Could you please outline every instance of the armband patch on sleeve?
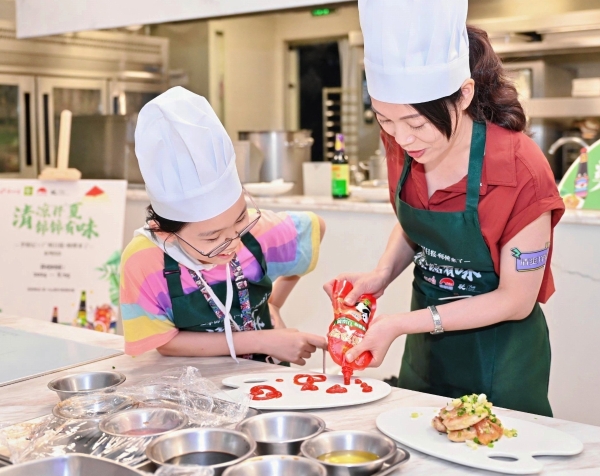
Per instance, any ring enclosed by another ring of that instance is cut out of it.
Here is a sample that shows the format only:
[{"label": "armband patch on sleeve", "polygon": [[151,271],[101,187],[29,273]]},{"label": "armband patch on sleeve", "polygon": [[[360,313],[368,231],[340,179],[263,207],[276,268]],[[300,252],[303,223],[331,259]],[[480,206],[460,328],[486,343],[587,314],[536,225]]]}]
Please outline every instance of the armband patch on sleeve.
[{"label": "armband patch on sleeve", "polygon": [[548,242],[543,250],[522,252],[516,247],[511,249],[512,255],[516,260],[516,272],[523,272],[532,271],[543,268],[546,264],[549,252],[549,244]]}]

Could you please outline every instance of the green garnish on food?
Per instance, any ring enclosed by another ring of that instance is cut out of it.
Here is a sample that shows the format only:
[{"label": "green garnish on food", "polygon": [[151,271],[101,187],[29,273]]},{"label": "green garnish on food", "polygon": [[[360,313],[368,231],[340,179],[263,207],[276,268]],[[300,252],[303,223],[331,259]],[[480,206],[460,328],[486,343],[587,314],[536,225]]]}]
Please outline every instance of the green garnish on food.
[{"label": "green garnish on food", "polygon": [[489,443],[487,446],[490,448],[494,448],[494,443]]},{"label": "green garnish on food", "polygon": [[411,418],[415,419],[420,417],[421,415],[421,414],[417,412],[414,412],[410,414]]},{"label": "green garnish on food", "polygon": [[475,437],[473,440],[476,444],[481,445],[481,443],[479,439],[477,438],[479,437]]}]

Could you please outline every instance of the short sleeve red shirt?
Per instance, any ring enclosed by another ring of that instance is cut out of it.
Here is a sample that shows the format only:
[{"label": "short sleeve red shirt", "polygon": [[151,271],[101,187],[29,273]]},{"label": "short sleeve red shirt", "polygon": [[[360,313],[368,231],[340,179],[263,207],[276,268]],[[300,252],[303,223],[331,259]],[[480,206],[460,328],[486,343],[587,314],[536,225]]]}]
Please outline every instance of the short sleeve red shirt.
[{"label": "short sleeve red shirt", "polygon": [[[559,194],[552,172],[546,158],[534,141],[525,134],[507,130],[499,126],[488,123],[478,211],[482,235],[490,251],[496,273],[500,275],[500,252],[504,245],[525,227],[546,212],[551,212],[552,231],[566,210]],[[465,210],[467,177],[443,190],[438,190],[429,198],[423,165],[413,161],[409,175],[401,192],[401,199],[415,208],[444,212]],[[395,194],[404,163],[404,152],[391,136],[382,131],[382,137],[386,150],[391,202],[395,209]],[[539,302],[545,303],[555,290],[551,268],[552,244],[551,239],[550,251],[538,297]]]}]

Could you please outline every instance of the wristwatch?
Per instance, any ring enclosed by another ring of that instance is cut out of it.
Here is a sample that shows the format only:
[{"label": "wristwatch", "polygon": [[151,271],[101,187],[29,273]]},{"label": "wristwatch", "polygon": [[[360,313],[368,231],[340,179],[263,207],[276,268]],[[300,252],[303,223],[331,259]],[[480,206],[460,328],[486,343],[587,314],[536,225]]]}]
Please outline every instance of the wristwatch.
[{"label": "wristwatch", "polygon": [[441,318],[435,306],[431,305],[432,306],[428,306],[428,309],[431,313],[433,319],[434,325],[434,330],[430,332],[433,335],[440,334],[444,332],[444,330],[442,326]]}]

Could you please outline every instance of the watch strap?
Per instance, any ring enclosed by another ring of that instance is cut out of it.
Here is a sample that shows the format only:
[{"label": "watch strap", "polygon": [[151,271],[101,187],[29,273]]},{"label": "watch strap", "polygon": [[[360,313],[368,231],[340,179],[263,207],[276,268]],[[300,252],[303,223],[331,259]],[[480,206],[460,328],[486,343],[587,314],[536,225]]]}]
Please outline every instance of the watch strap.
[{"label": "watch strap", "polygon": [[430,332],[433,335],[439,334],[444,332],[444,330],[442,326],[441,318],[435,306],[433,305],[427,307],[431,314],[434,324],[434,330]]}]

